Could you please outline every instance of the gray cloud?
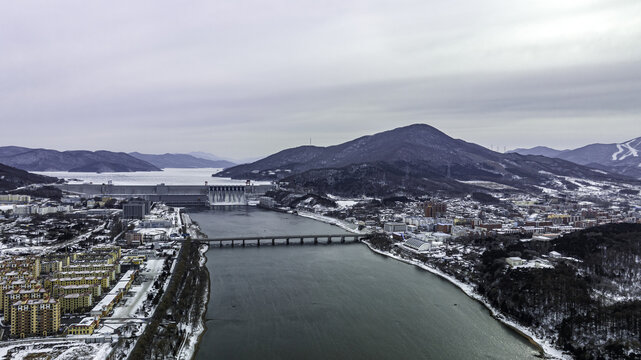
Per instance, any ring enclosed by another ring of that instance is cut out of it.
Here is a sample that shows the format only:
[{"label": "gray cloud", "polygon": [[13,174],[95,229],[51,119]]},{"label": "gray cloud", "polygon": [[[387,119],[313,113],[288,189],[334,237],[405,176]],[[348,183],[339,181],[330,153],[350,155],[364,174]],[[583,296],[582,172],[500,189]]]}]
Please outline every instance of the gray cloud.
[{"label": "gray cloud", "polygon": [[508,1],[405,1],[277,1],[191,2],[187,5],[161,1],[113,4],[63,0],[47,8],[33,1],[0,3],[0,143],[65,149],[78,148],[152,152],[208,151],[222,155],[240,157],[265,154],[311,141],[319,145],[330,145],[370,133],[418,122],[430,123],[453,136],[485,145],[574,147],[592,142],[614,142],[641,135],[641,51],[641,4],[637,1],[544,0],[526,4]]}]

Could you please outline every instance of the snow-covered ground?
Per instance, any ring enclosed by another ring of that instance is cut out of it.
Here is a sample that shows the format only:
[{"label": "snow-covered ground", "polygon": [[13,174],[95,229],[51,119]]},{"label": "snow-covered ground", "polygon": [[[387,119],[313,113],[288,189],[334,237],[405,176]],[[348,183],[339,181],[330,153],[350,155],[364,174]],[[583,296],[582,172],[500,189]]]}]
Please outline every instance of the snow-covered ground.
[{"label": "snow-covered ground", "polygon": [[358,230],[357,226],[354,224],[346,222],[333,218],[310,212],[298,211],[298,215],[304,217],[316,220],[337,226],[349,232],[358,234],[362,234],[362,232]]},{"label": "snow-covered ground", "polygon": [[337,200],[336,203],[340,208],[348,208],[352,207],[358,203],[360,201],[352,200]]},{"label": "snow-covered ground", "polygon": [[74,340],[58,339],[52,339],[35,339],[17,344],[10,343],[0,347],[0,359],[22,360],[31,358],[34,353],[46,353],[53,360],[99,359],[106,359],[111,351],[111,343],[89,344],[85,343],[83,339]]},{"label": "snow-covered ground", "polygon": [[140,285],[132,286],[128,294],[133,294],[133,296],[125,296],[114,309],[112,315],[103,319],[103,323],[109,323],[109,327],[104,326],[97,331],[97,333],[104,334],[112,334],[115,329],[123,325],[122,323],[118,324],[113,324],[108,320],[111,318],[142,318],[146,317],[138,313],[152,288],[153,283],[163,270],[164,259],[147,259],[144,270],[137,276],[142,277],[146,280]]},{"label": "snow-covered ground", "polygon": [[515,190],[517,189],[513,187],[508,185],[498,183],[490,181],[471,180],[467,181],[457,180],[458,182],[477,186],[493,190]]}]

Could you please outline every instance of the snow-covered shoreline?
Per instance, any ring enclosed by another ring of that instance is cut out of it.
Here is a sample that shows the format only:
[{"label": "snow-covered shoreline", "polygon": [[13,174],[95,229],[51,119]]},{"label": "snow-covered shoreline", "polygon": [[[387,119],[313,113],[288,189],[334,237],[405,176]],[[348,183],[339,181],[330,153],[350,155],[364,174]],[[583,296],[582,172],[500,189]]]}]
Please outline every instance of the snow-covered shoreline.
[{"label": "snow-covered shoreline", "polygon": [[[362,241],[371,251],[420,268],[440,277],[448,281],[459,288],[468,296],[484,305],[490,312],[493,317],[526,338],[537,346],[543,351],[546,358],[553,359],[563,359],[561,360],[572,359],[567,355],[563,354],[563,352],[552,345],[548,340],[540,338],[534,334],[528,329],[510,320],[487,302],[482,296],[475,292],[472,286],[462,282],[436,268],[427,265],[415,260],[406,259],[393,254],[375,249],[368,241]],[[337,226],[351,232],[361,234],[358,230],[350,228],[340,220],[317,214],[305,212],[298,212],[298,215]]]},{"label": "snow-covered shoreline", "polygon": [[300,216],[308,218],[326,223],[337,226],[349,232],[359,234],[363,233],[355,229],[351,228],[344,222],[340,220],[333,218],[313,213],[307,212],[302,212],[300,211],[296,213]]},{"label": "snow-covered shoreline", "polygon": [[552,345],[548,340],[540,338],[534,334],[527,328],[520,325],[510,320],[491,305],[480,295],[476,293],[471,285],[462,282],[438,269],[415,260],[406,259],[396,255],[376,249],[367,241],[361,241],[372,251],[379,254],[408,264],[413,265],[440,277],[448,281],[459,288],[468,296],[484,305],[490,312],[493,317],[502,323],[511,328],[521,335],[525,337],[531,342],[537,345],[544,352],[544,356],[549,359],[557,359],[566,360],[571,358],[560,350]]},{"label": "snow-covered shoreline", "polygon": [[[206,330],[205,318],[207,309],[207,305],[209,301],[210,286],[208,281],[208,286],[201,300],[204,306],[204,310],[199,318],[195,327],[191,325],[186,325],[185,329],[189,332],[179,351],[177,358],[183,360],[189,360],[194,359],[201,340]],[[209,244],[202,244],[199,249],[200,255],[199,265],[201,268],[206,266],[207,260],[206,253],[209,248]]]}]

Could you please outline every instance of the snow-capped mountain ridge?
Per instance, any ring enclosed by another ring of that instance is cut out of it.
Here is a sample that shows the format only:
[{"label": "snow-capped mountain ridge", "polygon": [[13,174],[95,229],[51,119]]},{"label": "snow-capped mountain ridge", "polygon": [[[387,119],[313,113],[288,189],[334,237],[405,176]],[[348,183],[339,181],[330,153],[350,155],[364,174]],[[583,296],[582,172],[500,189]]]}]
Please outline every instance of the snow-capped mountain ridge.
[{"label": "snow-capped mountain ridge", "polygon": [[[641,137],[634,139],[624,143],[616,144],[617,148],[617,152],[612,155],[612,161],[620,161],[625,159],[630,156],[638,157],[638,151],[637,147],[641,147]],[[641,162],[639,165],[641,166]]]},{"label": "snow-capped mountain ridge", "polygon": [[531,149],[517,149],[512,152],[530,155],[542,155],[562,159],[597,169],[620,174],[641,179],[641,157],[638,156],[641,149],[641,136],[627,141],[619,143],[603,144],[597,143],[570,150],[557,150],[539,146]]},{"label": "snow-capped mountain ridge", "polygon": [[[466,192],[478,184],[498,183],[503,188],[530,189],[534,186],[546,184],[556,176],[569,176],[591,180],[626,181],[624,177],[607,173],[607,169],[595,173],[594,167],[586,167],[561,159],[538,156],[530,156],[513,153],[502,154],[460,139],[455,139],[428,124],[415,124],[361,137],[344,143],[326,147],[308,146],[286,149],[253,163],[236,166],[220,172],[216,176],[240,179],[276,180],[316,191],[352,195],[372,195],[433,191]],[[611,156],[612,151],[607,151],[607,157]]]}]

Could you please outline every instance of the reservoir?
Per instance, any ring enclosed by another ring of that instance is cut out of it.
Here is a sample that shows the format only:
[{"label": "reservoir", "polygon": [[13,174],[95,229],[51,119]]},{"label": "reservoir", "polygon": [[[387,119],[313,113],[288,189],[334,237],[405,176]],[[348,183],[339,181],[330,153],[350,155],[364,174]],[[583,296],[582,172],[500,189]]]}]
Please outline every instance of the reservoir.
[{"label": "reservoir", "polygon": [[[335,244],[331,245],[304,245],[221,248],[211,247],[207,254],[207,266],[210,273],[211,291],[206,317],[207,329],[202,338],[196,359],[503,359],[534,359],[539,352],[528,341],[490,316],[488,310],[448,282],[416,267],[373,253],[364,244]],[[338,227],[293,215],[267,211],[251,207],[229,207],[189,213],[209,237],[259,236],[297,234],[337,234],[345,231]]]}]

